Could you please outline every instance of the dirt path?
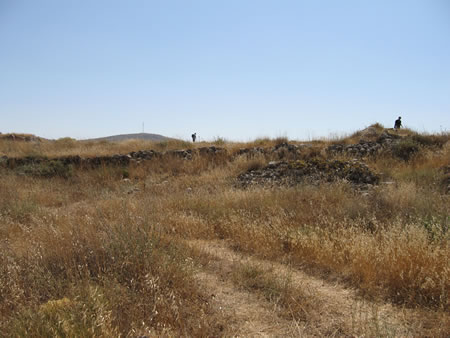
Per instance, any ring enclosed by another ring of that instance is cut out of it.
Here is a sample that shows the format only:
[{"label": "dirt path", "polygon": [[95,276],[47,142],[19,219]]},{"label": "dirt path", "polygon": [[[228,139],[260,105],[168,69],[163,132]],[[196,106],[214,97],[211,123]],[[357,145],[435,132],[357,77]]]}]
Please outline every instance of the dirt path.
[{"label": "dirt path", "polygon": [[273,309],[271,309],[271,304],[262,300],[256,295],[240,290],[229,281],[223,279],[219,276],[215,274],[202,271],[197,273],[196,277],[203,288],[211,294],[213,307],[218,311],[222,313],[227,320],[227,326],[224,333],[227,336],[258,337],[275,336],[292,337],[305,336],[305,333],[297,323],[289,321],[279,317]]},{"label": "dirt path", "polygon": [[[212,241],[194,240],[187,243],[192,247],[200,250],[211,259],[203,269],[197,273],[197,279],[204,289],[213,296],[213,306],[220,311],[228,318],[227,335],[240,336],[274,336],[278,337],[295,336],[356,336],[360,337],[373,336],[414,336],[414,328],[407,324],[407,313],[387,304],[381,304],[365,301],[357,295],[355,291],[311,276],[301,271],[282,264],[262,260],[235,252],[227,247],[226,243],[222,241]],[[282,278],[288,278],[292,286],[303,289],[308,295],[309,303],[314,305],[314,314],[301,321],[289,319],[281,315],[277,304],[273,304],[257,294],[243,289],[234,283],[231,277],[234,268],[245,265],[255,265],[270,272]]]}]

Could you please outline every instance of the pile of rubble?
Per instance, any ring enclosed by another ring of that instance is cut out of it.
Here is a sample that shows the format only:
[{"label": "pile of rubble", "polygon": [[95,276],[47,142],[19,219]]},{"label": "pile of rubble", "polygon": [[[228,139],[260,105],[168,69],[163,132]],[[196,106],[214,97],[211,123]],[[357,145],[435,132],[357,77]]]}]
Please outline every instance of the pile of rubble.
[{"label": "pile of rubble", "polygon": [[347,154],[353,156],[363,157],[369,155],[375,155],[379,153],[383,148],[382,144],[375,142],[370,142],[360,141],[360,143],[356,144],[347,145],[339,144],[330,145],[325,151],[329,154]]},{"label": "pile of rubble", "polygon": [[238,150],[235,154],[235,156],[242,156],[244,155],[250,158],[253,157],[260,155],[265,155],[267,154],[267,150],[265,148],[259,147],[253,147],[251,148],[242,148]]},{"label": "pile of rubble", "polygon": [[334,182],[340,180],[345,180],[359,187],[378,184],[379,180],[379,176],[373,172],[363,163],[357,160],[347,161],[317,159],[306,160],[270,162],[266,167],[259,169],[253,169],[241,174],[237,178],[240,186],[247,187],[256,185],[273,186],[285,185],[290,186],[296,185],[300,183],[317,184],[324,182]]},{"label": "pile of rubble", "polygon": [[327,154],[331,155],[342,154],[346,154],[351,156],[362,157],[373,155],[376,155],[385,150],[387,150],[393,145],[399,142],[400,138],[398,135],[392,134],[385,131],[374,141],[362,139],[356,144],[344,145],[346,144],[333,144],[326,148]]},{"label": "pile of rubble", "polygon": [[192,149],[180,150],[170,150],[160,155],[163,156],[171,156],[187,160],[191,160],[195,156],[208,156],[227,155],[228,151],[224,148],[212,146],[208,147],[204,147]]}]

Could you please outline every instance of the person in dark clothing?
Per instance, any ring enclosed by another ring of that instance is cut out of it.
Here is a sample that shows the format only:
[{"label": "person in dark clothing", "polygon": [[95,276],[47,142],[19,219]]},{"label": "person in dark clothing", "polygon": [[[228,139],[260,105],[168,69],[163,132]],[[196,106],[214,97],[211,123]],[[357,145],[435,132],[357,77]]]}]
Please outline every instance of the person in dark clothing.
[{"label": "person in dark clothing", "polygon": [[195,133],[190,136],[192,136],[192,140],[195,144],[196,138],[196,133]]},{"label": "person in dark clothing", "polygon": [[401,117],[397,117],[399,118],[395,121],[394,128],[396,130],[400,129],[402,126]]}]

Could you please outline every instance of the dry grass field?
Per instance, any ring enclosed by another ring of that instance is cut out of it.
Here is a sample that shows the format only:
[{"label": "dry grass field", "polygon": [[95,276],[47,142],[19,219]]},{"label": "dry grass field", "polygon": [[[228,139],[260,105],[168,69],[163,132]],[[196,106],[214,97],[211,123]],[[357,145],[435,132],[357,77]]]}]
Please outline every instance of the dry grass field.
[{"label": "dry grass field", "polygon": [[[286,141],[265,139],[239,145],[218,139],[214,144],[191,144],[180,141],[158,143],[129,141],[119,143],[75,141],[71,139],[32,141],[0,139],[0,157],[45,156],[51,158],[70,155],[90,156],[120,154],[146,149],[161,151],[214,145],[226,148],[229,155],[213,158],[198,156],[190,160],[178,158],[158,158],[126,166],[103,166],[90,169],[73,167],[65,176],[41,177],[14,168],[0,167],[0,336],[138,337],[175,336],[207,337],[226,336],[413,336],[450,337],[450,206],[449,183],[450,147],[448,134],[424,135],[403,129],[399,134],[404,138],[392,151],[362,159],[380,178],[380,183],[360,190],[344,180],[283,186],[257,185],[245,188],[237,184],[238,175],[252,169],[265,167],[272,159],[270,155],[234,156],[240,148],[262,147],[269,148]],[[361,132],[343,138],[308,142],[300,156],[305,159],[331,157],[325,150],[328,145],[357,143]],[[348,154],[335,155],[342,160],[352,159]],[[381,134],[383,126],[375,125],[373,129]]]}]

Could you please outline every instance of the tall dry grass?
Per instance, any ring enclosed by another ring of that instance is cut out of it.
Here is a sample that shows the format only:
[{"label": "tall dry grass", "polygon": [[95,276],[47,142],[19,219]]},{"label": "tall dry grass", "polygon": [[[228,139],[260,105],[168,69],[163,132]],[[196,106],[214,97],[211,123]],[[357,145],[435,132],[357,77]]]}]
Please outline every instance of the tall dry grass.
[{"label": "tall dry grass", "polygon": [[[90,174],[83,173],[69,184],[78,184],[77,188],[83,190],[81,200],[69,199],[74,193],[65,180],[29,180],[4,172],[1,178],[1,188],[0,277],[0,330],[4,336],[64,336],[175,335],[205,336],[216,335],[221,320],[204,300],[205,296],[194,282],[192,266],[185,255],[187,251],[181,242],[168,237],[156,224],[152,223],[143,215],[136,214],[133,203],[113,195],[121,192],[114,176],[105,175],[103,185],[92,185]],[[34,205],[33,209],[15,205]],[[49,199],[46,194],[57,195]]]},{"label": "tall dry grass", "polygon": [[126,154],[134,151],[145,150],[149,150],[162,151],[178,149],[188,149],[198,146],[204,145],[207,143],[198,143],[194,144],[180,140],[152,141],[133,139],[116,142],[108,141],[89,141],[77,140],[69,138],[64,138],[56,140],[45,140],[28,142],[22,141],[15,141],[7,139],[0,139],[0,156],[18,157],[27,156],[38,156],[55,157],[75,155],[79,155],[83,157],[89,157],[110,155],[119,154]]},{"label": "tall dry grass", "polygon": [[[391,184],[382,184],[364,195],[344,183],[269,189],[264,188],[242,189],[236,186],[235,175],[254,166],[262,166],[269,160],[264,157],[253,159],[242,157],[231,162],[224,158],[213,161],[201,157],[188,162],[180,159],[153,160],[127,168],[129,180],[123,180],[123,168],[103,167],[90,170],[76,169],[70,178],[35,178],[0,168],[0,298],[1,332],[8,336],[27,335],[113,336],[120,335],[220,335],[220,326],[226,321],[206,303],[207,296],[194,282],[192,263],[182,239],[227,239],[236,249],[281,262],[287,259],[292,263],[324,278],[337,278],[360,290],[366,297],[380,299],[411,308],[421,309],[428,321],[437,327],[426,330],[427,335],[440,335],[450,332],[450,266],[449,197],[438,187],[442,176],[441,167],[449,164],[448,147],[439,151],[427,153],[408,162],[395,158],[381,157],[370,160],[369,165]],[[269,281],[256,276],[257,288],[267,289]],[[60,154],[53,149],[45,154]],[[122,149],[113,148],[115,154]]]},{"label": "tall dry grass", "polygon": [[241,142],[231,142],[219,137],[210,142],[204,141],[194,143],[182,140],[172,139],[161,141],[154,141],[134,139],[125,140],[116,142],[103,140],[99,141],[95,140],[77,140],[70,138],[63,138],[55,140],[44,140],[27,142],[23,141],[16,141],[6,138],[0,138],[0,156],[16,157],[31,156],[43,156],[52,158],[64,156],[78,155],[84,157],[104,156],[118,154],[125,154],[142,150],[152,150],[162,152],[170,150],[190,149],[213,146],[225,148],[232,153],[241,148],[256,147],[272,147],[289,141],[286,137],[270,138],[263,138],[250,142],[245,143]]}]

